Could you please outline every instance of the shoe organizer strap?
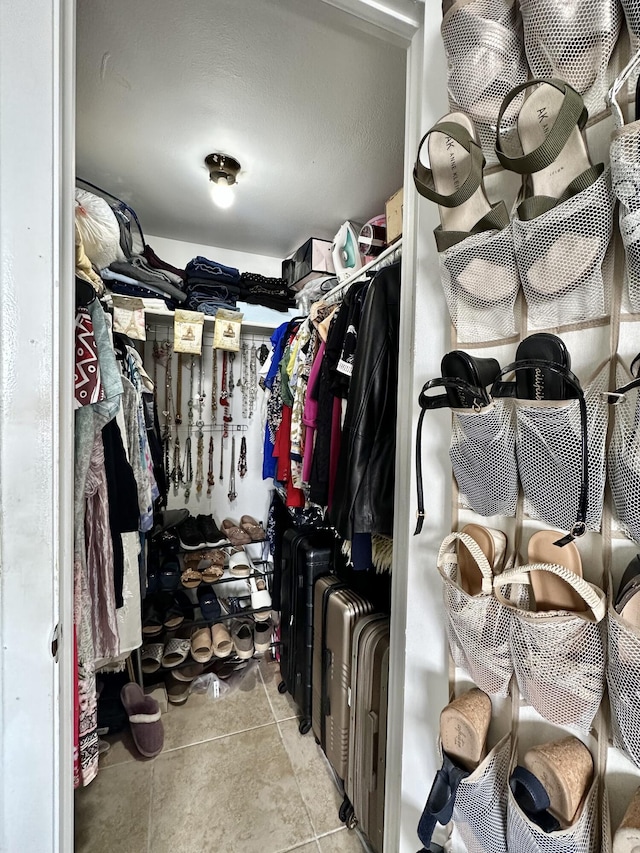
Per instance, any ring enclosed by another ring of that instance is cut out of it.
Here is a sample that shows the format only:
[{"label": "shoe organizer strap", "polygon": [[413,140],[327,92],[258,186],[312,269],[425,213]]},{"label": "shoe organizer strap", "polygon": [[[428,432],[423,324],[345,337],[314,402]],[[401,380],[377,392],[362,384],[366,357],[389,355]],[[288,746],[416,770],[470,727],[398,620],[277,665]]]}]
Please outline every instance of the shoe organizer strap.
[{"label": "shoe organizer strap", "polygon": [[430,380],[424,385],[419,397],[419,404],[421,408],[416,431],[416,451],[415,456],[417,500],[417,522],[414,536],[421,532],[424,520],[424,509],[422,463],[422,431],[425,412],[432,409],[443,408],[449,405],[447,394],[436,395],[432,397],[428,396],[426,392],[437,387],[451,388],[469,396],[474,399],[474,407],[468,411],[478,412],[491,403],[485,389],[470,384],[463,380],[450,377],[443,377]]},{"label": "shoe organizer strap", "polygon": [[[549,166],[558,156],[563,149],[575,127],[584,128],[588,115],[581,95],[567,83],[556,78],[531,80],[520,85],[511,90],[502,103],[497,121],[496,152],[499,161],[504,168],[519,174],[532,174]],[[515,157],[506,156],[501,147],[501,123],[505,112],[514,99],[525,90],[538,84],[549,85],[557,89],[564,94],[563,101],[550,131],[544,142],[537,148],[523,156]]]},{"label": "shoe organizer strap", "polygon": [[[481,186],[485,161],[481,148],[472,138],[464,127],[454,122],[442,122],[433,126],[423,137],[419,145],[413,173],[414,181],[417,190],[421,195],[443,207],[451,208],[459,206],[469,199],[477,190]],[[468,151],[470,156],[469,172],[459,188],[449,195],[439,194],[435,188],[432,170],[424,165],[420,159],[420,153],[425,142],[432,133],[440,133],[452,138]]]},{"label": "shoe organizer strap", "polygon": [[589,475],[588,464],[588,440],[586,403],[583,390],[579,380],[573,372],[565,366],[542,359],[524,359],[508,365],[500,371],[491,388],[490,393],[491,398],[510,397],[516,398],[516,383],[500,381],[502,376],[520,371],[542,369],[561,375],[564,379],[576,392],[579,405],[581,424],[581,484],[579,492],[575,524],[568,535],[558,540],[555,544],[561,547],[574,539],[583,535],[586,531],[586,522],[588,506]]},{"label": "shoe organizer strap", "polygon": [[[456,549],[456,542],[462,542],[472,556],[482,575],[482,593],[486,595],[493,592],[494,579],[493,570],[486,556],[474,538],[463,532],[453,532],[444,539],[440,548],[437,561],[438,569],[441,570],[446,562],[454,563],[457,569],[458,563]],[[446,559],[451,555],[454,559]]]},{"label": "shoe organizer strap", "polygon": [[510,584],[528,584],[530,572],[542,571],[554,574],[570,585],[584,601],[588,608],[593,614],[595,621],[599,622],[604,618],[606,611],[606,597],[604,592],[565,567],[557,564],[547,563],[537,563],[526,565],[503,573],[494,577],[494,590]]}]

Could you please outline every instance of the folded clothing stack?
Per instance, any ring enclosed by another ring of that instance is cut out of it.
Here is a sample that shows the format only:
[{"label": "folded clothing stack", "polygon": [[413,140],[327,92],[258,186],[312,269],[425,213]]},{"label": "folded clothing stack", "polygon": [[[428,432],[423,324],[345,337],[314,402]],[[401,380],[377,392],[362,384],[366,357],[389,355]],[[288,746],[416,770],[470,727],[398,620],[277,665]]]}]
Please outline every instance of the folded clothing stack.
[{"label": "folded clothing stack", "polygon": [[261,305],[279,311],[287,311],[291,308],[295,308],[295,300],[292,296],[284,279],[266,277],[256,273],[243,273],[240,277],[240,283],[241,299],[247,303]]},{"label": "folded clothing stack", "polygon": [[133,255],[128,261],[115,261],[107,268],[101,270],[101,276],[111,291],[116,294],[143,298],[162,298],[170,309],[180,307],[186,300],[183,280],[178,271],[173,271],[165,266],[161,268],[151,265],[163,263],[154,255],[155,260],[151,262],[141,255]]},{"label": "folded clothing stack", "polygon": [[186,278],[187,308],[209,315],[215,315],[219,308],[237,311],[236,302],[240,295],[240,273],[238,269],[224,265],[201,256],[197,256],[186,265]]}]

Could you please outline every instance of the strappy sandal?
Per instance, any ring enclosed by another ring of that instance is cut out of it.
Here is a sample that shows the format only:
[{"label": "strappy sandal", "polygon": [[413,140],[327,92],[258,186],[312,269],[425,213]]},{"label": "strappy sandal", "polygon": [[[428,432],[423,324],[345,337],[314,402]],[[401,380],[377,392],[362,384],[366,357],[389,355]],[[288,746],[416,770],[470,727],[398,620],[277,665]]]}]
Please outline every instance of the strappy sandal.
[{"label": "strappy sandal", "polygon": [[[510,785],[516,800],[525,813],[546,832],[556,831],[570,826],[578,819],[584,799],[593,779],[594,765],[591,754],[585,745],[573,735],[560,740],[536,746],[528,750],[523,759],[523,765],[515,767],[510,780]],[[536,807],[531,809],[531,803],[536,803]]]},{"label": "strappy sandal", "polygon": [[[601,163],[592,166],[581,131],[586,125],[588,114],[580,94],[561,79],[531,80],[513,90],[504,101],[499,118],[496,152],[501,164],[507,169],[523,176],[524,186],[512,227],[515,260],[528,308],[529,328],[546,328],[593,320],[606,315],[607,303],[602,267],[613,229],[614,198],[608,169]],[[516,134],[512,135],[513,148],[507,153],[499,122],[515,98],[531,87],[535,88],[519,110]]]},{"label": "strappy sandal", "polygon": [[[501,230],[509,225],[509,216],[503,200],[492,206],[489,202],[484,187],[483,178],[484,156],[475,136],[472,121],[464,113],[453,112],[440,119],[424,136],[420,142],[413,174],[416,188],[421,195],[438,205],[441,223],[434,231],[438,252],[443,252],[470,236],[484,231]],[[420,157],[423,146],[427,140],[430,169],[421,162]]]},{"label": "strappy sandal", "polygon": [[[513,234],[507,210],[503,200],[491,206],[484,189],[483,178],[484,155],[476,139],[473,125],[466,115],[456,112],[442,117],[421,140],[414,169],[414,183],[419,193],[438,205],[441,224],[434,231],[439,258],[440,278],[452,321],[462,341],[496,340],[514,335],[517,330],[514,309],[519,290],[519,281],[514,258]],[[422,163],[420,157],[426,141],[430,167]]]},{"label": "strappy sandal", "polygon": [[202,553],[202,558],[204,562],[210,564],[200,569],[204,583],[211,583],[217,581],[223,576],[226,556],[223,551],[216,549]]},{"label": "strappy sandal", "polygon": [[[514,88],[504,100],[498,118],[498,130],[496,140],[496,155],[504,168],[529,178],[524,200],[517,206],[518,218],[524,221],[531,220],[549,211],[591,186],[604,172],[604,163],[592,165],[587,148],[581,133],[589,117],[581,95],[562,79],[534,79]],[[524,102],[518,114],[517,132],[522,152],[520,156],[510,156],[504,152],[501,119],[516,97],[532,87],[537,87]],[[581,249],[572,243],[572,252],[579,254]],[[576,241],[576,235],[567,234],[569,241]]]},{"label": "strappy sandal", "polygon": [[254,518],[249,515],[243,515],[240,520],[240,526],[243,531],[248,534],[252,542],[264,541],[265,537],[265,532],[262,524],[258,523]]}]

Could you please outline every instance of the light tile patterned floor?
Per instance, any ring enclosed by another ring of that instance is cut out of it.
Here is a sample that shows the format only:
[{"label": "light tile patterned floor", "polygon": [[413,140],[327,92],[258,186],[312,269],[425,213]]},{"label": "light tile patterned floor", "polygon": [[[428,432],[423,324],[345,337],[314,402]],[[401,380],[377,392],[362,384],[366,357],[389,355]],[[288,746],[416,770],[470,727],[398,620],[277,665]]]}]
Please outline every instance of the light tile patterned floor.
[{"label": "light tile patterned floor", "polygon": [[140,761],[128,733],[113,739],[110,751],[101,758],[100,773],[91,786],[76,793],[76,853],[218,853],[362,853],[363,847],[357,835],[345,829],[337,816],[341,801],[324,758],[311,733],[302,738],[298,732],[295,707],[289,697],[278,694],[279,670],[276,663],[263,662],[253,683],[245,684],[248,688],[218,702],[204,696],[192,695],[184,707],[169,706],[169,713],[163,716],[166,743],[162,754],[152,761]]}]

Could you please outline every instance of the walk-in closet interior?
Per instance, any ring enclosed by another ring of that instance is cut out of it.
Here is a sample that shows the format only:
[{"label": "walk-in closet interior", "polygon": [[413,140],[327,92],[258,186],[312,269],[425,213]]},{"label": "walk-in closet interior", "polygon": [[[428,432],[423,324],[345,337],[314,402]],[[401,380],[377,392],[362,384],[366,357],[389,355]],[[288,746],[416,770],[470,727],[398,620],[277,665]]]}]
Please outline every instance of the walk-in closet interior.
[{"label": "walk-in closet interior", "polygon": [[263,851],[382,851],[392,562],[402,213],[398,192],[403,186],[406,49],[346,13],[323,3],[266,0],[114,3],[78,0],[76,28],[76,320],[74,606],[77,641],[77,738],[75,746],[75,851]]},{"label": "walk-in closet interior", "polygon": [[640,575],[638,405],[640,334],[640,16],[638,0],[187,0],[35,0],[0,4],[0,376],[0,851],[311,853],[637,853],[640,848]]}]

